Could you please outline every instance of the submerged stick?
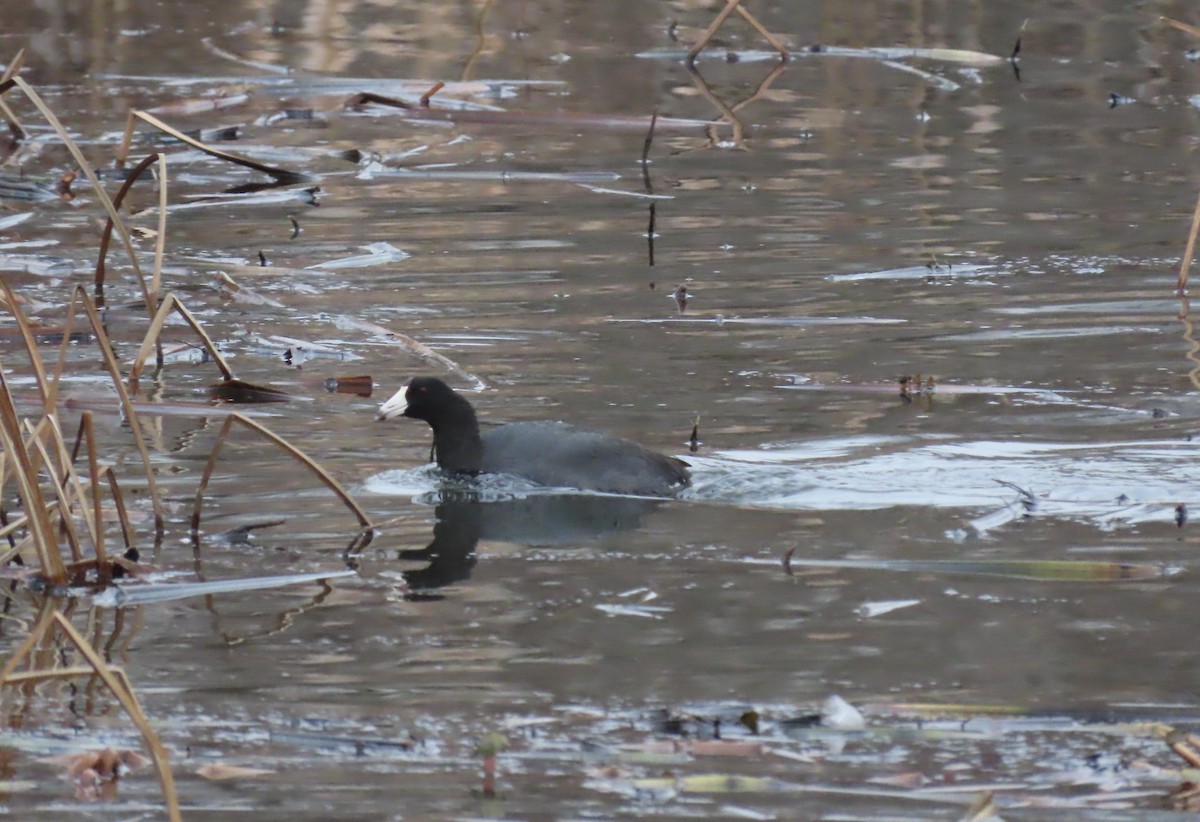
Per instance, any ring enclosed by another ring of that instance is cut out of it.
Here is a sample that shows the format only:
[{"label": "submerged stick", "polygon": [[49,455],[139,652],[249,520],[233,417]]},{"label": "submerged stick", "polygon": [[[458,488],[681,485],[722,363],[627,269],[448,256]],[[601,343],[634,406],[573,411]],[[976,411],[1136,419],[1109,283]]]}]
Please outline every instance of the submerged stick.
[{"label": "submerged stick", "polygon": [[419,100],[421,106],[427,108],[429,107],[431,98],[446,85],[443,81],[439,81],[422,95]]}]

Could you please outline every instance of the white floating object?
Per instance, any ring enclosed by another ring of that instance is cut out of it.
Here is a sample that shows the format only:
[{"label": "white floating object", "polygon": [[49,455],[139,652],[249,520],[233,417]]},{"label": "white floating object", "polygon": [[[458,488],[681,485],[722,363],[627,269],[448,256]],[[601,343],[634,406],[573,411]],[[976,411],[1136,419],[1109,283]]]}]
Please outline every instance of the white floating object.
[{"label": "white floating object", "polygon": [[865,729],[866,725],[865,720],[861,713],[838,695],[830,695],[822,705],[821,716],[822,725],[829,728],[848,731],[860,731]]},{"label": "white floating object", "polygon": [[921,600],[917,599],[911,599],[907,600],[895,600],[889,601],[867,602],[860,605],[855,609],[855,613],[860,617],[869,619],[875,617],[897,610],[920,604]]}]

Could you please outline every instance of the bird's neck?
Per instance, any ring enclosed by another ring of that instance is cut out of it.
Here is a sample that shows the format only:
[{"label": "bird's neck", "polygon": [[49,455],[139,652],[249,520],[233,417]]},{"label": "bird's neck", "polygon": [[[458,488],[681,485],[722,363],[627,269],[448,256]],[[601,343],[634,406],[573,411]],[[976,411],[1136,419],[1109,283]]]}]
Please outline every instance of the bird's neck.
[{"label": "bird's neck", "polygon": [[477,420],[474,411],[466,400],[453,406],[450,413],[446,415],[434,427],[434,446],[437,464],[443,471],[474,476],[480,472],[482,460],[482,447]]}]

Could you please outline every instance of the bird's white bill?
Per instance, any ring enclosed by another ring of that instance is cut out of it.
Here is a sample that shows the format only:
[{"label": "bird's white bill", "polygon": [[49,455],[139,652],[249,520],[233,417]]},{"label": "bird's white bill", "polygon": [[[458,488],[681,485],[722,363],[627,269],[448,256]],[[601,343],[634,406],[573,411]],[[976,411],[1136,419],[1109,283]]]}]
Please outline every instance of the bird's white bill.
[{"label": "bird's white bill", "polygon": [[407,407],[406,393],[408,388],[406,383],[390,398],[381,405],[377,416],[377,420],[386,420],[403,415]]}]

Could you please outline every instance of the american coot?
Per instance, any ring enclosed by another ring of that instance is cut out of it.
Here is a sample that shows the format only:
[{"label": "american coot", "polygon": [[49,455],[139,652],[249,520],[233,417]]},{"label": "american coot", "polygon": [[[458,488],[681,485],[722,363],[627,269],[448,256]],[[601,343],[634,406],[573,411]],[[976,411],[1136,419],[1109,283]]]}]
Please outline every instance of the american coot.
[{"label": "american coot", "polygon": [[437,465],[444,471],[457,474],[502,473],[518,476],[545,486],[649,496],[668,496],[691,483],[686,462],[654,452],[633,442],[604,433],[557,422],[525,422],[503,425],[480,434],[476,414],[469,401],[435,377],[414,377],[379,408],[378,420],[402,416],[425,420],[433,429]]}]

